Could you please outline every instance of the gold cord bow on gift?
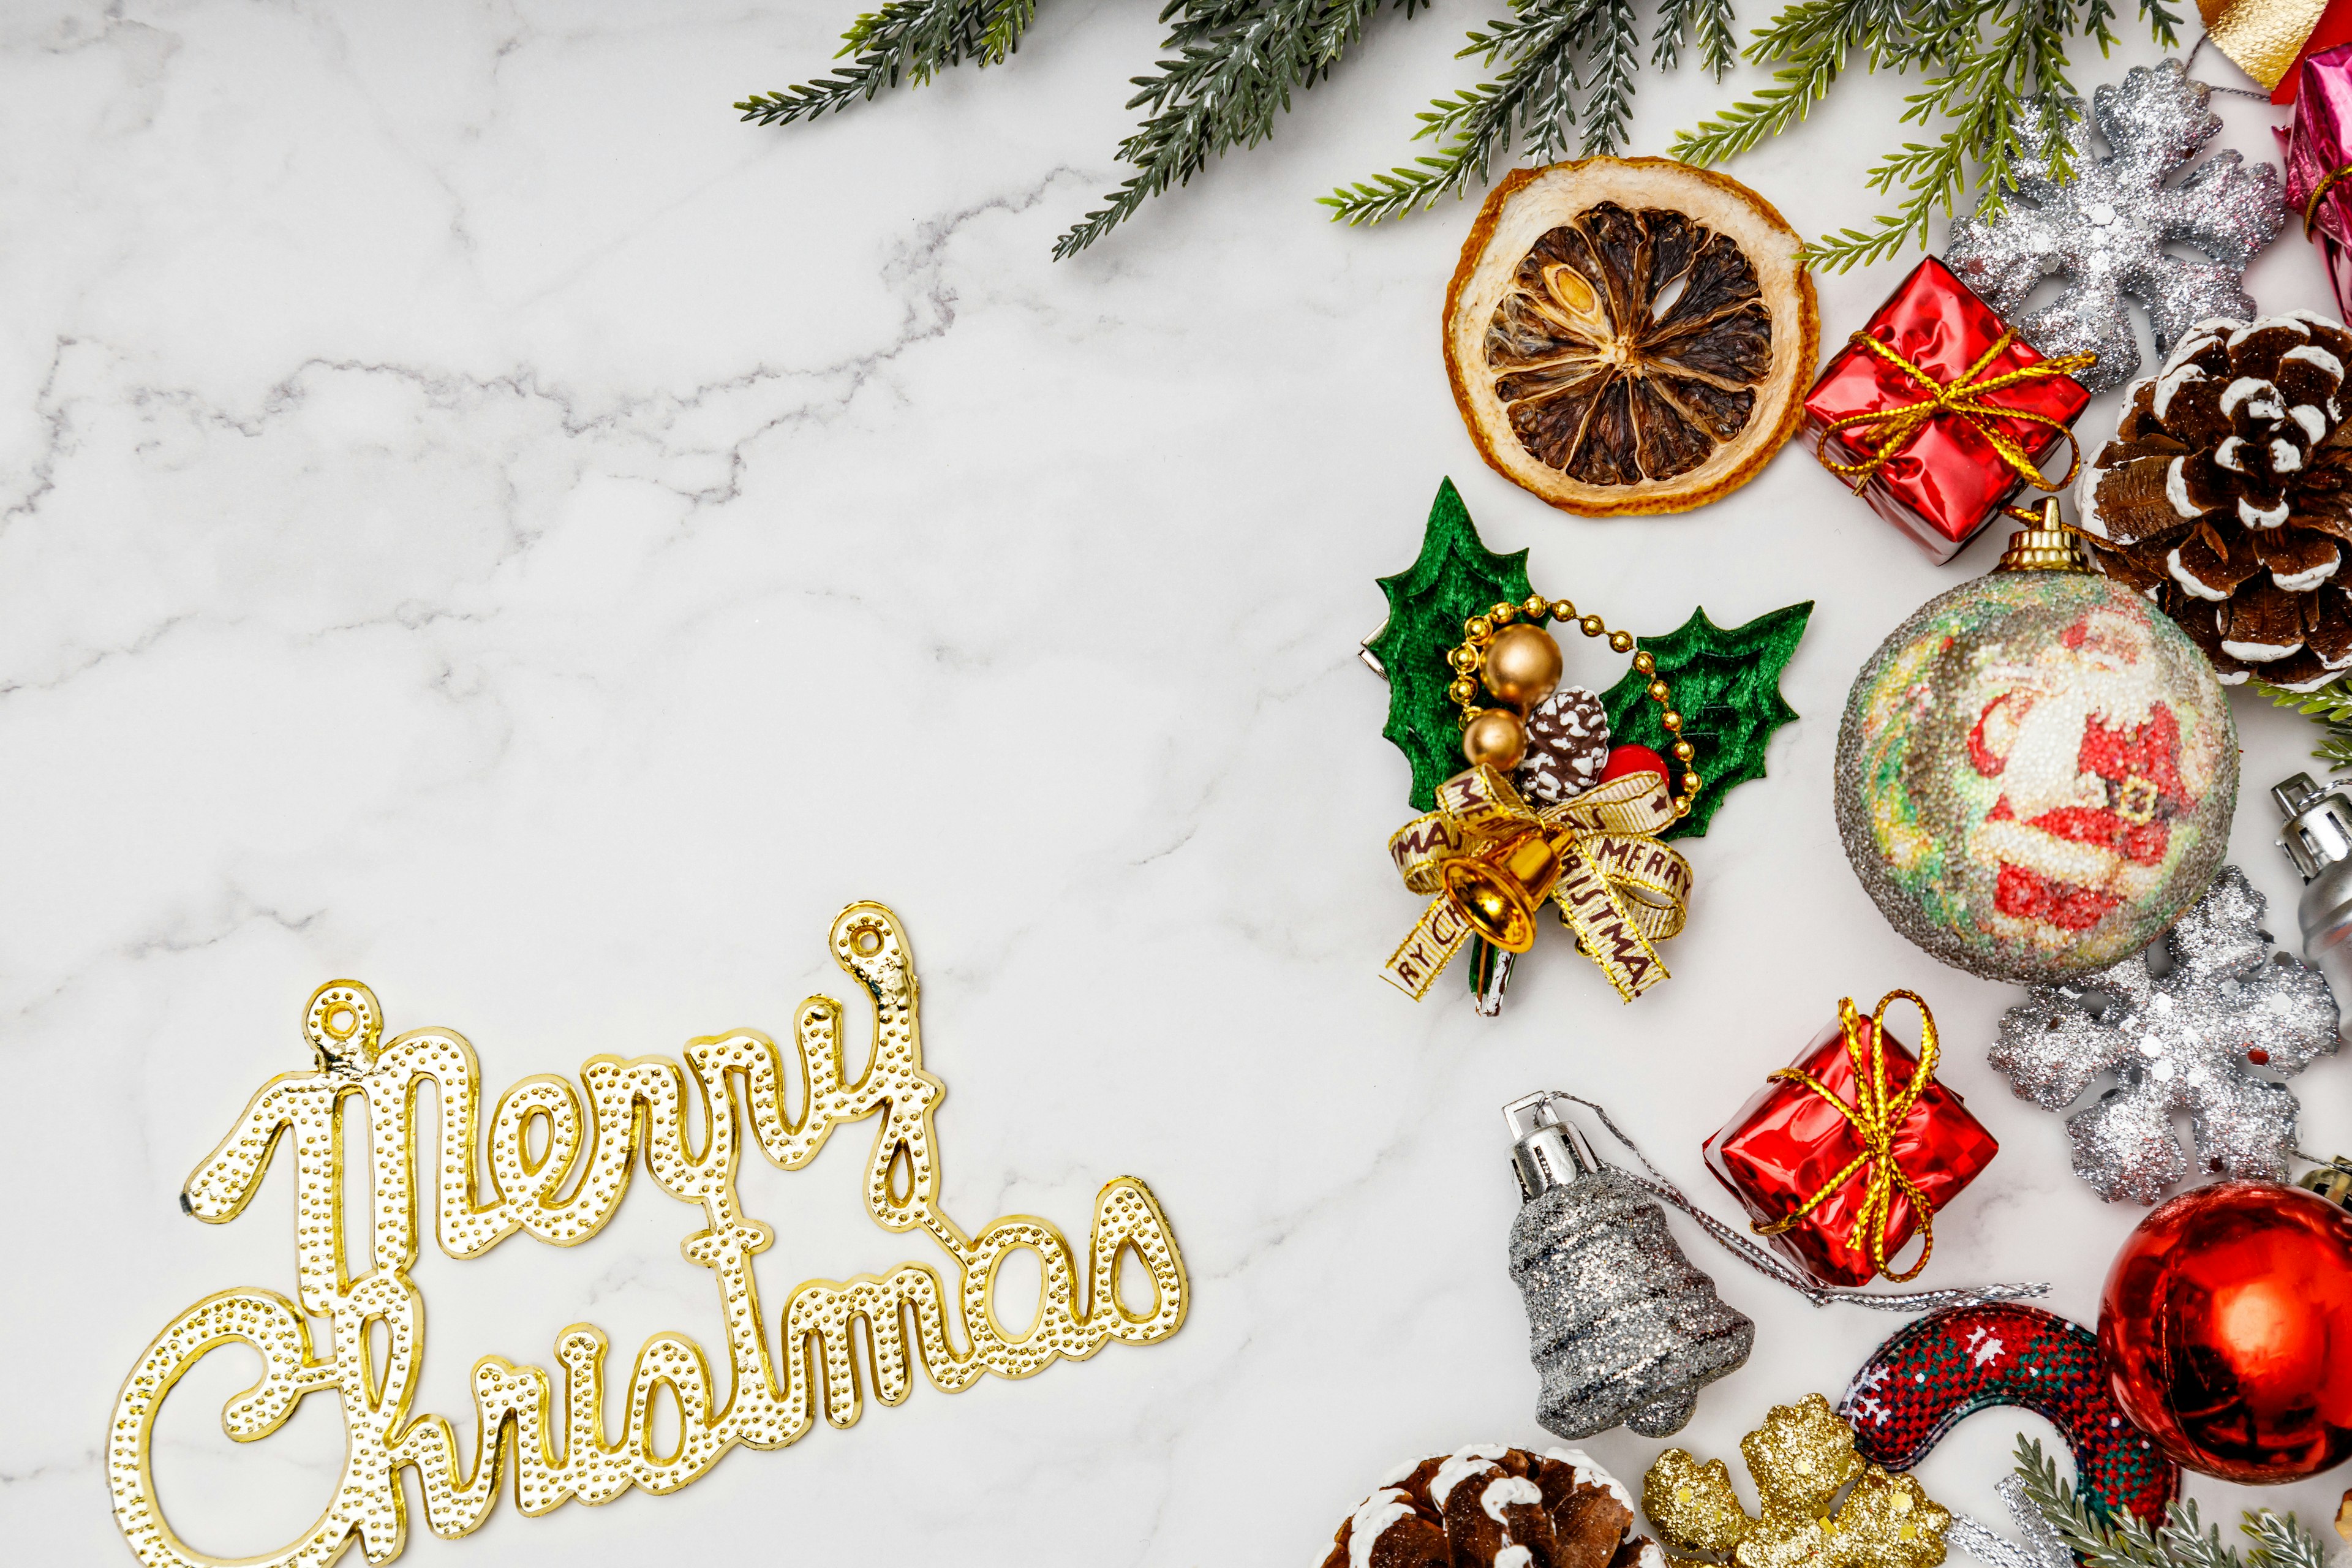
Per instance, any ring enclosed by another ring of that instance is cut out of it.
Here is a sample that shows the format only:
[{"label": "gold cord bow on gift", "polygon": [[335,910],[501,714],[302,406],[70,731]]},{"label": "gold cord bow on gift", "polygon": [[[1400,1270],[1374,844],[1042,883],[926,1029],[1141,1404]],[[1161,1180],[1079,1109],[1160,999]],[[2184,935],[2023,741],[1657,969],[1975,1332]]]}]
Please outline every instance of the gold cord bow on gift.
[{"label": "gold cord bow on gift", "polygon": [[1539,813],[1529,807],[1503,773],[1479,765],[1439,785],[1436,810],[1404,826],[1390,840],[1390,851],[1408,889],[1434,898],[1383,970],[1391,983],[1420,1000],[1470,936],[1477,934],[1509,952],[1526,952],[1534,944],[1536,915],[1549,899],[1581,948],[1628,1001],[1668,975],[1652,943],[1674,936],[1684,925],[1692,871],[1685,858],[1654,837],[1677,819],[1664,780],[1654,772],[1626,774]]},{"label": "gold cord bow on gift", "polygon": [[[1851,997],[1840,1000],[1840,1024],[1854,1081],[1853,1100],[1843,1100],[1801,1068],[1784,1068],[1770,1075],[1775,1079],[1803,1084],[1840,1110],[1863,1145],[1862,1152],[1795,1210],[1775,1222],[1752,1226],[1757,1234],[1772,1237],[1794,1227],[1860,1171],[1868,1171],[1867,1187],[1854,1221],[1856,1232],[1869,1234],[1874,1271],[1897,1283],[1913,1279],[1924,1269],[1932,1252],[1932,1209],[1918,1187],[1896,1162],[1892,1142],[1932,1079],[1938,1053],[1937,1028],[1925,999],[1906,990],[1895,990],[1881,998],[1871,1018],[1867,1050],[1862,1042],[1862,1022]],[[1886,1084],[1884,1016],[1893,1004],[1907,1001],[1917,1009],[1922,1023],[1918,1059],[1905,1087],[1891,1093]],[[1896,1273],[1888,1268],[1887,1242],[1895,1193],[1899,1192],[1909,1200],[1923,1246],[1917,1261],[1906,1272]]]},{"label": "gold cord bow on gift", "polygon": [[[1987,404],[1985,397],[2021,384],[2091,368],[2098,356],[2088,352],[2055,356],[2000,374],[1979,379],[2012,342],[2015,333],[2006,329],[1975,363],[1952,382],[1945,384],[1888,344],[1863,331],[1853,333],[1852,342],[1900,369],[1926,388],[1929,395],[1914,403],[1843,416],[1823,428],[1816,451],[1823,467],[1852,479],[1853,490],[1859,495],[1882,467],[1935,417],[1949,415],[1961,419],[1980,435],[2001,459],[2039,489],[2054,493],[2073,483],[2080,466],[2080,448],[2070,427],[2061,420],[2032,411]],[[2065,477],[2054,483],[2046,479],[2030,456],[1988,419],[2021,420],[2054,428],[2068,443],[2072,458]],[[1841,463],[1827,453],[1829,440],[1845,430],[1872,426],[1885,426],[1879,447],[1859,463]]]}]

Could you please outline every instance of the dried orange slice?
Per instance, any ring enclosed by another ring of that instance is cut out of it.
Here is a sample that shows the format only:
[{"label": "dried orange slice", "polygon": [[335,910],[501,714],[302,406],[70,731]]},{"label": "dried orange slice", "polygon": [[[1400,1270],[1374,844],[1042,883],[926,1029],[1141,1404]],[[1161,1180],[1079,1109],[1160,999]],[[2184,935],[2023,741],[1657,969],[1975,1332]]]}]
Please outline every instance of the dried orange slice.
[{"label": "dried orange slice", "polygon": [[1490,194],[1466,241],[1444,305],[1445,355],[1455,399],[1479,451],[1496,469],[1559,508],[1592,516],[1685,510],[1717,499],[1752,478],[1797,428],[1818,351],[1818,310],[1811,279],[1796,258],[1801,241],[1769,204],[1737,181],[1666,159],[1596,157],[1510,174]]}]

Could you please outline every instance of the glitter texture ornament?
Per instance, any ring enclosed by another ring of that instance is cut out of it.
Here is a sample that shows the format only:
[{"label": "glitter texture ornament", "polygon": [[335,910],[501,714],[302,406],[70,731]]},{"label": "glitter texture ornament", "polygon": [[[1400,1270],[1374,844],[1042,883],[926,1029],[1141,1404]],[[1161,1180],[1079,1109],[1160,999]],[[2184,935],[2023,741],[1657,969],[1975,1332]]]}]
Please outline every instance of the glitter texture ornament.
[{"label": "glitter texture ornament", "polygon": [[1670,1233],[1658,1201],[1622,1173],[1601,1164],[1571,1126],[1560,1121],[1547,1094],[1518,1100],[1504,1111],[1525,1201],[1510,1229],[1509,1267],[1525,1300],[1530,1328],[1530,1354],[1542,1377],[1537,1420],[1556,1435],[1574,1441],[1622,1424],[1646,1437],[1671,1435],[1688,1422],[1700,1387],[1742,1366],[1753,1343],[1753,1321],[1719,1300],[1712,1279],[1691,1264]]},{"label": "glitter texture ornament", "polygon": [[2047,501],[2042,527],[2020,531],[1997,571],[1932,599],[1888,637],[1856,678],[1841,728],[1833,788],[1841,838],[1860,881],[1895,929],[1941,961],[1983,977],[2032,984],[2063,980],[2112,964],[2144,947],[2205,889],[2223,858],[2237,789],[2238,742],[2225,697],[2208,661],[2178,626],[2121,584],[2080,571],[2078,552]]},{"label": "glitter texture ornament", "polygon": [[[1667,1449],[1644,1475],[1643,1509],[1675,1560],[1726,1563],[1744,1568],[1932,1568],[1945,1558],[1943,1533],[1952,1517],[1908,1476],[1895,1476],[1856,1456],[1853,1434],[1818,1393],[1793,1405],[1775,1406],[1762,1426],[1743,1437],[1740,1449],[1759,1494],[1759,1515],[1748,1516],[1732,1488],[1722,1460],[1700,1464],[1683,1449]],[[1833,1510],[1830,1503],[1851,1482],[1852,1489]]]},{"label": "glitter texture ornament", "polygon": [[2158,978],[2143,952],[2068,984],[2045,986],[2002,1016],[1990,1064],[2009,1077],[2018,1095],[2053,1110],[2067,1108],[2102,1070],[2114,1073],[2116,1085],[2067,1122],[2076,1173],[2105,1198],[2154,1203],[2187,1173],[2190,1165],[2170,1127],[2175,1112],[2189,1112],[2199,1170],[2283,1181],[2299,1103],[2287,1087],[2248,1076],[2249,1065],[2286,1076],[2336,1048],[2338,1006],[2318,971],[2273,948],[2261,923],[2266,900],[2231,866],[2163,939],[2171,960],[2169,972]]},{"label": "glitter texture ornament", "polygon": [[[2123,384],[2141,363],[2124,298],[2136,299],[2148,312],[2158,350],[2167,353],[2194,322],[2212,316],[2251,317],[2254,308],[2241,281],[2247,261],[2276,236],[2284,219],[2277,172],[2265,163],[2243,168],[2235,151],[2220,151],[2177,184],[2167,183],[2221,127],[2205,84],[2189,79],[2179,60],[2130,70],[2122,84],[2096,89],[2090,112],[2111,152],[2096,155],[2081,100],[2066,100],[2071,114],[2064,132],[2074,177],[2064,184],[2048,178],[2049,134],[2033,105],[2019,116],[2014,188],[2002,192],[2003,209],[1953,221],[1944,259],[1963,281],[2044,354],[2095,352],[2098,362],[2075,378],[2095,394]],[[2060,298],[2039,310],[2019,315],[2042,278],[2053,272],[2067,279]],[[2167,247],[2186,244],[2212,258],[2201,263],[2167,253]]]},{"label": "glitter texture ornament", "polygon": [[1533,708],[1528,716],[1528,751],[1515,779],[1522,792],[1549,806],[1566,801],[1600,783],[1610,756],[1610,730],[1606,711],[1599,696],[1585,687],[1570,686],[1554,693]]},{"label": "glitter texture ornament", "polygon": [[1634,1531],[1630,1495],[1611,1474],[1580,1451],[1553,1448],[1541,1455],[1499,1444],[1471,1444],[1455,1452],[1397,1465],[1339,1531],[1323,1568],[1665,1568],[1656,1543]]},{"label": "glitter texture ornament", "polygon": [[2092,1331],[2044,1309],[2013,1302],[1949,1308],[1930,1313],[1894,1332],[1858,1369],[1839,1404],[1839,1414],[1853,1424],[1862,1457],[1894,1470],[1918,1466],[1956,1424],[1986,1408],[2014,1407],[2031,1411],[2056,1426],[2073,1455],[2083,1492],[2110,1517],[2128,1513],[2154,1526],[2180,1490],[2180,1470],[2126,1420],[2112,1395]]}]

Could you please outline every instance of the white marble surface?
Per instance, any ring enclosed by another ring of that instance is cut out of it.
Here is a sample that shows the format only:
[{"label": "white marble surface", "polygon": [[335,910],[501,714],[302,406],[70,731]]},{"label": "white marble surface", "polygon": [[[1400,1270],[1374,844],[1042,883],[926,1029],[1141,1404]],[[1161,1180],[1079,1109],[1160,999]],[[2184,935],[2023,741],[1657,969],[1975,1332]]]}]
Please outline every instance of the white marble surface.
[{"label": "white marble surface", "polygon": [[[686,1494],[522,1519],[509,1501],[468,1541],[410,1534],[413,1563],[914,1561],[1043,1564],[1307,1563],[1393,1459],[1484,1438],[1542,1442],[1503,1237],[1516,1203],[1496,1109],[1539,1085],[1598,1096],[1695,1184],[1699,1141],[1852,994],[1921,988],[1947,1028],[1947,1073],[2006,1147],[1941,1226],[1931,1282],[2045,1277],[2079,1318],[2137,1209],[2102,1206],[2069,1174],[2059,1120],[2011,1099],[1981,1051],[2011,990],[1946,972],[1890,933],[1842,863],[1827,799],[1836,713],[1857,664],[1909,608],[1994,557],[1986,542],[1939,572],[1792,449],[1735,498],[1692,517],[1594,524],[1551,512],[1479,464],[1447,397],[1434,325],[1468,207],[1364,233],[1328,226],[1311,197],[1396,159],[1417,106],[1467,77],[1449,57],[1480,6],[1392,19],[1256,153],[1227,162],[1077,263],[1049,264],[1052,239],[1115,181],[1124,79],[1153,58],[1150,7],[1051,4],[1016,61],[791,132],[738,126],[728,101],[822,68],[850,5],[56,3],[27,0],[0,22],[0,1037],[14,1101],[0,1326],[0,1535],[13,1562],[127,1562],[108,1510],[100,1448],[118,1382],[169,1316],[215,1288],[293,1285],[286,1174],[234,1226],[184,1219],[179,1185],[268,1075],[305,1064],[297,1011],[322,979],[365,978],[401,1027],[463,1030],[494,1086],[749,1023],[782,1034],[806,992],[845,995],[822,942],[845,901],[893,902],[919,958],[951,1213],[1036,1212],[1081,1235],[1096,1185],[1124,1171],[1153,1184],[1186,1250],[1195,1299],[1173,1341],[902,1405],[776,1453],[737,1452]],[[1672,984],[1627,1010],[1557,943],[1527,963],[1502,1022],[1474,1017],[1453,986],[1415,1008],[1377,974],[1415,910],[1381,854],[1406,779],[1356,649],[1449,472],[1494,546],[1531,546],[1536,580],[1643,631],[1820,600],[1785,687],[1801,717],[1693,849],[1699,889]],[[659,1328],[719,1342],[709,1278],[675,1251],[697,1216],[642,1182],[606,1234],[570,1252],[520,1239],[462,1265],[429,1252],[416,1273],[433,1316],[419,1408],[462,1415],[477,1355],[544,1363],[560,1327],[592,1319],[625,1355]],[[325,1399],[258,1447],[226,1443],[214,1415],[252,1365],[239,1352],[193,1375],[166,1413],[157,1472],[175,1520],[207,1551],[257,1552],[293,1535],[326,1500],[341,1436]],[[1717,1456],[1774,1403],[1839,1387],[1892,1321],[1802,1302],[1708,1257],[1761,1341],[1680,1439]],[[767,1294],[923,1254],[861,1216],[859,1130],[805,1173],[747,1165],[745,1198],[781,1235],[760,1266]],[[1905,84],[1854,76],[1809,128],[1735,167],[1811,233],[1865,216],[1859,177]],[[2302,764],[2305,730],[2242,698],[2247,787],[2234,853],[2283,919],[2294,893],[2260,787]],[[1923,1468],[1934,1496],[1984,1511],[2021,1416],[1970,1421]],[[1718,95],[1695,75],[1644,80],[1633,139],[1654,152]],[[2352,1147],[2352,1061],[2304,1078],[2307,1146]],[[2252,274],[2264,306],[2323,303],[2315,256],[2286,240]],[[1848,331],[1910,263],[1822,281],[1826,334]],[[1590,1446],[1630,1480],[1663,1446],[1618,1431]],[[2232,103],[2230,139],[2263,156],[2265,110]],[[2266,1499],[2328,1515],[2343,1474]],[[2192,1493],[2223,1518],[2252,1495],[2200,1479]]]}]

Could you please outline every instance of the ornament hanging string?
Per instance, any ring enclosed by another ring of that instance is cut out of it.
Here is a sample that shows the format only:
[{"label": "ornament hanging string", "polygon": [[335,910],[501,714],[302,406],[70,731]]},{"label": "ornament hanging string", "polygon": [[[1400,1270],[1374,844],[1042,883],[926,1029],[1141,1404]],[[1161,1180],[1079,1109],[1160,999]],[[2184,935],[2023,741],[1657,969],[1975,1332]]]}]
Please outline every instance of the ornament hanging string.
[{"label": "ornament hanging string", "polygon": [[1698,1207],[1652,1164],[1640,1148],[1615,1124],[1602,1106],[1579,1096],[1555,1090],[1552,1097],[1583,1106],[1595,1113],[1604,1129],[1640,1163],[1647,1178],[1619,1167],[1618,1174],[1686,1215],[1727,1251],[1759,1273],[1782,1283],[1819,1308],[1841,1302],[1892,1311],[1913,1312],[2045,1296],[2052,1288],[2045,1282],[1999,1284],[1972,1288],[1888,1292],[1821,1286],[1789,1264]]},{"label": "ornament hanging string", "polygon": [[[2097,354],[2086,352],[2061,355],[1987,378],[1983,374],[2014,342],[2014,331],[2005,330],[1967,371],[1948,384],[1940,382],[1892,346],[1865,331],[1856,331],[1850,341],[1907,374],[1929,393],[1916,402],[1846,416],[1825,426],[1816,449],[1823,467],[1851,479],[1854,491],[1860,495],[1883,466],[1932,420],[1946,414],[1958,417],[1978,432],[1999,457],[2038,489],[2056,493],[2073,483],[2081,465],[2081,448],[2066,423],[2039,413],[1987,403],[1985,397],[2024,383],[2087,370],[2096,363]],[[1987,419],[2020,420],[2056,429],[2070,447],[2070,465],[2065,476],[2054,483],[2047,479],[2027,454]],[[1858,463],[1842,463],[1829,455],[1828,443],[1843,430],[1885,425],[1882,445]]]},{"label": "ornament hanging string", "polygon": [[[1897,989],[1881,997],[1870,1020],[1870,1042],[1866,1051],[1862,1039],[1862,1021],[1851,997],[1840,999],[1840,1026],[1854,1083],[1853,1100],[1843,1100],[1801,1067],[1785,1067],[1770,1075],[1773,1079],[1803,1084],[1841,1112],[1863,1146],[1862,1151],[1799,1206],[1773,1223],[1751,1227],[1760,1236],[1776,1236],[1796,1226],[1859,1173],[1866,1173],[1865,1193],[1855,1216],[1856,1229],[1870,1234],[1872,1260],[1877,1272],[1896,1284],[1913,1279],[1925,1268],[1933,1250],[1933,1207],[1895,1155],[1893,1142],[1932,1079],[1938,1057],[1937,1031],[1927,1003],[1914,992]],[[1890,1005],[1907,1000],[1921,1015],[1919,1058],[1903,1089],[1890,1093],[1886,1080],[1884,1017]],[[1888,1266],[1888,1242],[1896,1192],[1907,1199],[1916,1218],[1923,1250],[1909,1269],[1897,1274]]]}]

